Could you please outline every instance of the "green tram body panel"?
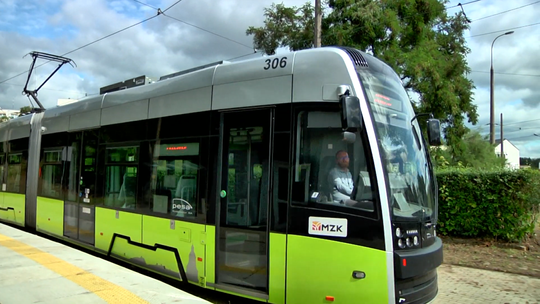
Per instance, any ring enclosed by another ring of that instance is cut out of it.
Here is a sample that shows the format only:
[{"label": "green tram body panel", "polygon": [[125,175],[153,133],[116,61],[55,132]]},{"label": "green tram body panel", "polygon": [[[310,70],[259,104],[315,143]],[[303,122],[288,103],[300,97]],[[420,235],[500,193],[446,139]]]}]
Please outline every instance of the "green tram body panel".
[{"label": "green tram body panel", "polygon": [[287,267],[286,263],[287,237],[285,234],[274,233],[270,233],[269,254],[269,303],[285,303],[285,297],[286,275]]},{"label": "green tram body panel", "polygon": [[13,208],[13,210],[10,209],[6,210],[0,210],[0,219],[5,220],[9,222],[14,223],[20,226],[25,226],[25,194],[12,193],[8,192],[2,192],[3,204],[2,208],[5,209],[9,208]]},{"label": "green tram body panel", "polygon": [[64,201],[50,198],[41,197],[37,196],[37,212],[36,227],[38,231],[42,231],[51,233],[59,236],[63,236],[64,212]]},{"label": "green tram body panel", "polygon": [[[178,252],[189,282],[205,287],[205,277],[206,249],[204,244],[206,240],[205,225],[174,220],[97,207],[96,212],[96,219],[95,228],[96,236],[95,247],[107,253],[111,244],[112,238],[115,233],[130,238],[133,242],[150,246],[158,244],[175,248]],[[117,237],[111,249],[111,255],[118,257],[130,263],[161,274],[171,278],[182,280],[176,259],[175,252],[160,248],[152,250],[131,244],[125,239]],[[118,218],[115,216],[118,211]]]},{"label": "green tram body panel", "polygon": [[[141,243],[142,223],[142,215],[138,214],[111,209],[96,207],[95,210],[95,247],[106,252],[108,251],[114,233],[120,234],[131,238],[133,242]],[[134,254],[133,246],[127,244],[127,241],[121,239],[117,239],[111,252],[122,257],[126,257]],[[118,212],[118,218],[115,216]]]},{"label": "green tram body panel", "polygon": [[[323,239],[293,235],[288,235],[287,250],[287,303],[328,303],[326,296],[334,297],[336,303],[388,303],[388,285],[386,263],[386,255],[384,251]],[[363,279],[355,279],[352,275],[352,270],[363,271],[367,276]]]},{"label": "green tram body panel", "polygon": [[215,237],[216,226],[208,225],[206,227],[206,242],[205,240],[206,246],[206,283],[214,285],[216,281],[215,278],[215,260],[216,262],[215,253],[216,235]]},{"label": "green tram body panel", "polygon": [[[205,225],[144,215],[143,218],[143,243],[150,246],[158,244],[172,247],[177,249],[189,282],[204,286],[205,268],[206,259],[205,254],[206,249],[203,243],[205,236]],[[174,252],[158,249],[155,251],[147,250],[144,255],[146,267],[155,268],[163,267],[163,270],[167,272],[172,271],[178,279],[180,275]]]}]

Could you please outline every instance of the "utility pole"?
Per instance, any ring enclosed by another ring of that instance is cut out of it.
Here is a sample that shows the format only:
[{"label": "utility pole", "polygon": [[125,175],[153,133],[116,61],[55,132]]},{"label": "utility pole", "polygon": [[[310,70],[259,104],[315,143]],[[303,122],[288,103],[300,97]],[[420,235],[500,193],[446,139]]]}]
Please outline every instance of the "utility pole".
[{"label": "utility pole", "polygon": [[503,113],[501,113],[500,116],[500,130],[501,148],[501,156],[504,160],[505,157],[504,155],[504,151],[503,144],[504,146],[503,127]]},{"label": "utility pole", "polygon": [[503,36],[505,35],[509,35],[514,33],[514,31],[510,31],[496,37],[493,41],[491,47],[491,55],[490,82],[490,143],[494,145],[495,139],[495,134],[494,111],[495,104],[494,99],[494,81],[493,60],[493,46],[495,42],[498,38]]},{"label": "utility pole", "polygon": [[322,21],[321,10],[321,5],[320,0],[315,0],[315,19],[314,40],[314,47],[316,48],[321,47],[321,25]]}]

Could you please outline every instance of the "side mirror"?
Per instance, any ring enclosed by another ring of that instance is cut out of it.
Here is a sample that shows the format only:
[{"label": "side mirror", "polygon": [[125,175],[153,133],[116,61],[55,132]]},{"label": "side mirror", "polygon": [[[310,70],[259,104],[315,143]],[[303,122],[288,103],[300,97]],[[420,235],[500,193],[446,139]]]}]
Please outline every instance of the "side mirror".
[{"label": "side mirror", "polygon": [[347,143],[350,144],[354,143],[356,140],[356,134],[352,132],[345,131],[343,132],[342,133],[342,140]]},{"label": "side mirror", "polygon": [[442,144],[441,141],[441,137],[440,133],[441,133],[440,125],[440,121],[437,119],[430,118],[432,119],[428,119],[427,124],[427,132],[429,144],[433,146],[439,146]]},{"label": "side mirror", "polygon": [[351,128],[355,128],[360,129],[362,125],[360,117],[360,111],[359,98],[354,96],[348,96],[342,95],[340,98],[341,115],[342,123],[342,127],[345,131]]}]

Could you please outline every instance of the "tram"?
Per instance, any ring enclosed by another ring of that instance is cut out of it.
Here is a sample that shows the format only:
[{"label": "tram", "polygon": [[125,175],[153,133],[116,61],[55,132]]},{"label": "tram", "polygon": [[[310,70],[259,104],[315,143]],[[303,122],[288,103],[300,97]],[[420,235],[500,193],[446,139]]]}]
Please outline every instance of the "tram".
[{"label": "tram", "polygon": [[182,282],[267,303],[424,303],[432,301],[438,293],[437,268],[442,262],[442,241],[436,236],[437,214],[437,185],[427,146],[441,144],[439,120],[427,118],[424,137],[420,124],[400,79],[388,65],[369,54],[347,47],[323,47],[234,62],[220,62],[164,76],[154,83],[107,91],[69,104],[19,117],[0,125],[0,183],[0,221],[21,226],[124,261]]}]

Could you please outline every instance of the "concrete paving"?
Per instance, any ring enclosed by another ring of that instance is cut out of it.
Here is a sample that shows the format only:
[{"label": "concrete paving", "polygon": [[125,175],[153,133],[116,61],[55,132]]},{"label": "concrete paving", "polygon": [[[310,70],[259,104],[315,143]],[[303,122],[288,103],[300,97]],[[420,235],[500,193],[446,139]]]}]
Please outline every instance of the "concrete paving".
[{"label": "concrete paving", "polygon": [[[0,289],[0,304],[25,303],[75,303],[79,304],[92,303],[170,303],[174,302],[205,304],[210,303],[160,281],[138,273],[78,250],[5,225],[0,223]],[[433,304],[460,303],[517,303],[540,304],[540,279],[518,275],[443,264],[439,269],[439,293]]]},{"label": "concrete paving", "polygon": [[133,271],[70,247],[16,229],[0,223],[0,281],[0,304],[41,303],[75,303],[79,304],[90,303],[168,303],[179,302],[187,304],[211,304],[206,301],[160,281]]},{"label": "concrete paving", "polygon": [[527,303],[529,304],[540,303],[540,279],[524,276],[494,271],[490,271],[444,264],[438,268],[439,286],[439,294],[433,304],[460,303]]}]

